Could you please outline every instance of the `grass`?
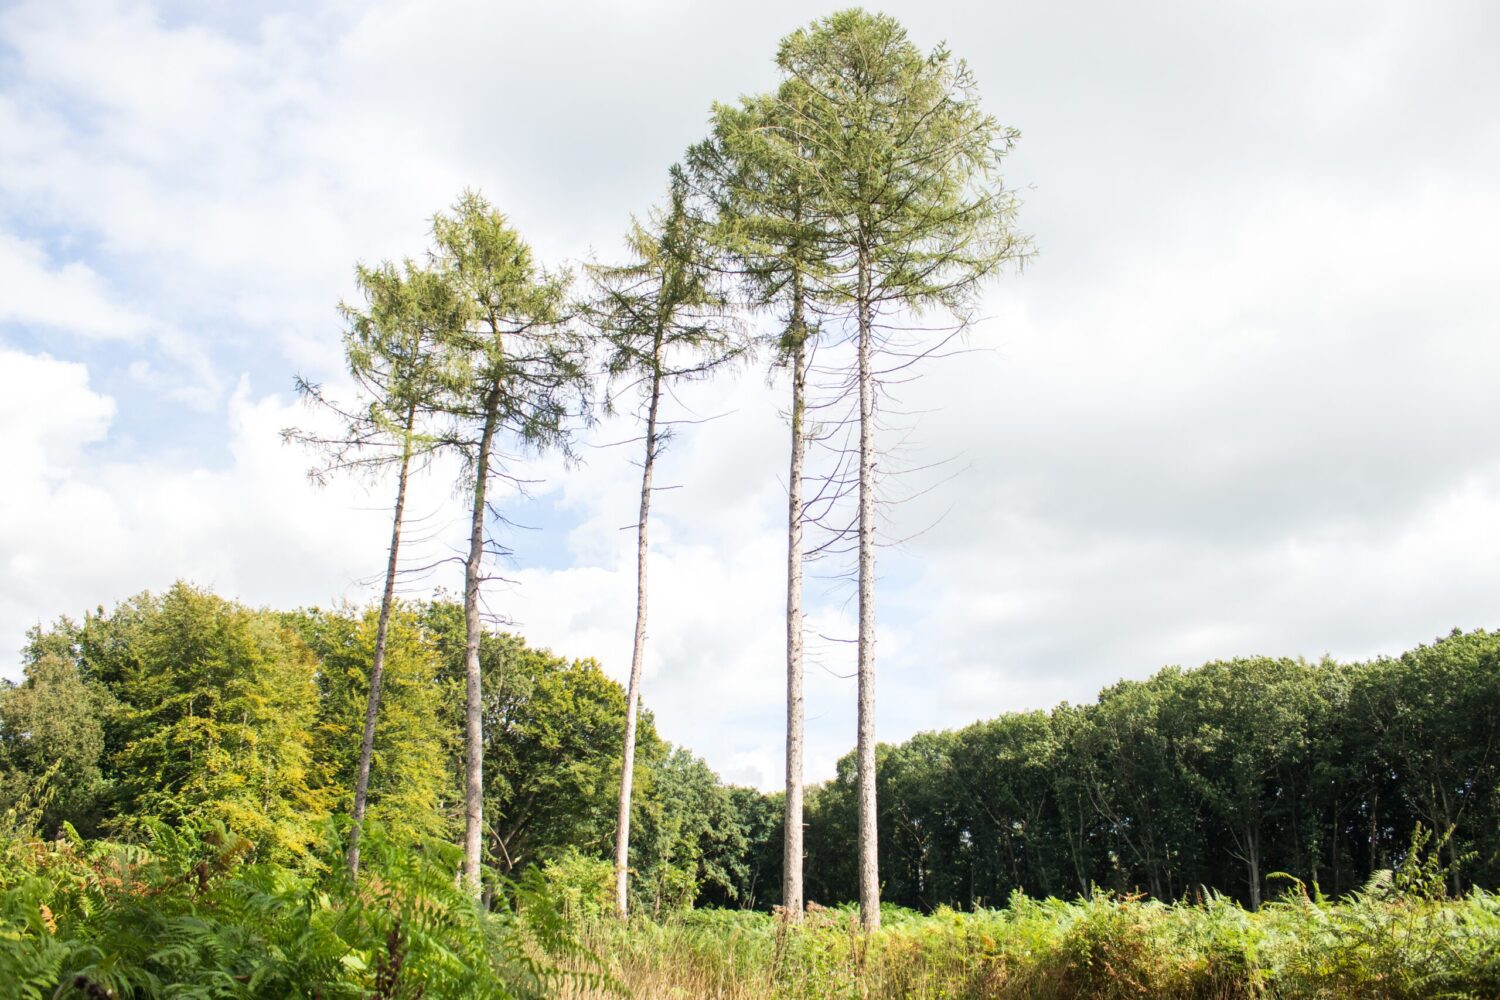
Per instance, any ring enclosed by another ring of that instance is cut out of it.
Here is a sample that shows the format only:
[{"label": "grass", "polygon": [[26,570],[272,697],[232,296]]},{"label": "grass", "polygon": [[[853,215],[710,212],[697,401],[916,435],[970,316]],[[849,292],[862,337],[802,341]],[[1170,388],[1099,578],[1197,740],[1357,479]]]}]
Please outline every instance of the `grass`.
[{"label": "grass", "polygon": [[[1228,899],[1213,897],[1201,904],[1173,904],[1104,895],[1072,902],[1015,898],[1006,909],[963,913],[943,909],[927,916],[893,908],[886,911],[881,932],[861,935],[853,910],[818,910],[796,929],[766,914],[696,910],[663,923],[591,921],[584,935],[587,945],[637,1000],[739,1000],[743,998],[1038,998],[1357,998],[1500,997],[1500,896],[1477,890],[1460,900],[1369,894],[1339,904],[1293,896],[1250,913]],[[577,986],[565,996],[582,1000],[609,995]]]}]

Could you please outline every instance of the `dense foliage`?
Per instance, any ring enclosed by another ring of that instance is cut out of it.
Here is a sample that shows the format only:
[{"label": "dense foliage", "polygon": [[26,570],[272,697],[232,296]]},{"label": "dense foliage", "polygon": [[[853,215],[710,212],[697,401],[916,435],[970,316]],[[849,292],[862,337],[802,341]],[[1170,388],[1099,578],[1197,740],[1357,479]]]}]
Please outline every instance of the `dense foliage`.
[{"label": "dense foliage", "polygon": [[377,821],[367,829],[365,878],[356,886],[342,864],[341,841],[334,836],[315,849],[301,870],[261,859],[254,843],[207,819],[170,825],[143,819],[137,842],[84,841],[65,826],[65,837],[49,843],[32,838],[11,811],[0,847],[0,995],[18,998],[74,997],[149,998],[167,997],[536,998],[556,995],[565,983],[607,987],[538,879],[502,886],[506,905],[484,910],[454,884],[459,851],[441,840],[399,845],[384,836]]},{"label": "dense foliage", "polygon": [[[0,686],[0,810],[24,806],[40,834],[50,841],[70,825],[83,834],[139,842],[161,823],[216,822],[245,840],[259,860],[301,871],[317,870],[329,820],[349,813],[376,623],[374,610],[308,609],[282,613],[248,608],[184,583],[161,595],[147,595],[30,633],[21,684]],[[574,852],[603,858],[612,839],[625,709],[624,691],[591,660],[571,661],[531,648],[516,636],[494,632],[483,635],[487,865],[511,876]],[[442,601],[400,605],[390,619],[384,696],[374,750],[369,815],[396,844],[452,839],[461,827],[462,731],[465,625],[462,607]],[[632,868],[649,910],[692,904],[702,890],[725,902],[738,902],[745,844],[736,824],[735,795],[698,759],[661,741],[647,712],[640,728],[638,821],[646,832],[632,853]]]},{"label": "dense foliage", "polygon": [[[1169,668],[1144,681],[1123,681],[1105,690],[1094,704],[1006,715],[956,731],[921,734],[898,746],[880,748],[881,862],[887,900],[922,909],[996,904],[1019,891],[1035,897],[1085,895],[1094,885],[1171,900],[1218,890],[1254,907],[1289,875],[1332,895],[1349,893],[1379,871],[1401,863],[1415,825],[1453,834],[1443,841],[1451,892],[1500,885],[1500,633],[1478,631],[1451,635],[1396,657],[1356,663],[1255,658],[1211,663],[1193,670]],[[844,759],[835,780],[819,789],[809,801],[809,898],[832,903],[854,898],[855,886],[849,859],[854,811],[852,758]]]},{"label": "dense foliage", "polygon": [[[1093,704],[1006,715],[956,731],[925,733],[879,751],[881,863],[888,900],[917,909],[994,905],[1020,892],[1034,897],[1087,895],[1095,887],[1171,900],[1219,891],[1253,907],[1295,878],[1331,896],[1347,894],[1403,860],[1415,825],[1439,832],[1450,893],[1500,884],[1500,633],[1454,633],[1397,657],[1354,663],[1244,658],[1115,684]],[[374,628],[373,612],[354,609],[253,610],[181,583],[162,595],[147,595],[30,633],[22,683],[0,687],[0,811],[26,801],[42,835],[53,839],[69,823],[83,834],[139,842],[148,823],[217,822],[252,844],[261,860],[312,870],[326,819],[347,814]],[[612,844],[625,692],[591,660],[567,661],[501,632],[484,635],[487,864],[504,875],[549,865],[575,894],[585,892]],[[725,786],[702,761],[661,741],[647,712],[641,729],[632,870],[637,908],[658,915],[694,904],[766,908],[780,901],[781,796]],[[453,838],[460,827],[463,609],[442,600],[402,605],[393,616],[369,813],[396,843]],[[853,756],[808,800],[809,895],[827,906],[855,898]]]}]

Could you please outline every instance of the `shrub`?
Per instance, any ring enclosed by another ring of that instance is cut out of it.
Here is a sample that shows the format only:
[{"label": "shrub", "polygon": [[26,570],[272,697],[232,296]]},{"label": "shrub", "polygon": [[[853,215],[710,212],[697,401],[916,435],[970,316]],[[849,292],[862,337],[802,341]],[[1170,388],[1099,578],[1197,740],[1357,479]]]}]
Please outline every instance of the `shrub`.
[{"label": "shrub", "polygon": [[[174,827],[157,821],[144,823],[145,843],[86,842],[75,836],[49,843],[13,838],[0,845],[0,981],[13,983],[18,997],[325,997],[550,997],[570,978],[603,987],[539,878],[502,886],[504,905],[485,912],[457,885],[458,849],[445,843],[395,844],[370,823],[361,842],[365,861],[359,882],[351,881],[341,863],[341,841],[330,830],[321,852],[304,871],[257,860],[251,842],[208,820]],[[555,960],[562,956],[578,975],[562,973]]]}]

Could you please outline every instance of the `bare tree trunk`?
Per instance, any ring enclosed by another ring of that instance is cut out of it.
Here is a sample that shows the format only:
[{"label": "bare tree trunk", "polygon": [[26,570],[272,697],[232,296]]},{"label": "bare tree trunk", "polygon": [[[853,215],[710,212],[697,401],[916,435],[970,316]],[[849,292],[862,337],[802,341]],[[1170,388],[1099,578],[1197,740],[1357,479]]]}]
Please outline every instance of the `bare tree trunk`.
[{"label": "bare tree trunk", "polygon": [[466,757],[464,878],[472,895],[480,898],[483,830],[483,781],[482,680],[480,658],[481,629],[479,599],[490,453],[498,419],[499,388],[493,386],[485,399],[485,419],[476,457],[469,554],[465,564],[465,587],[464,600],[466,631],[465,663],[466,685]]},{"label": "bare tree trunk", "polygon": [[[1434,780],[1432,784],[1438,792],[1443,824],[1442,829],[1434,832],[1440,834],[1443,839],[1439,841],[1439,854],[1444,843],[1449,856],[1449,875],[1452,885],[1452,891],[1455,896],[1462,895],[1462,885],[1455,833],[1458,818],[1454,814],[1446,787],[1440,781]],[[1461,817],[1462,808],[1458,812]]]},{"label": "bare tree trunk", "polygon": [[404,429],[403,447],[392,526],[387,569],[379,614],[369,682],[370,686],[359,760],[353,807],[353,822],[347,856],[347,863],[352,876],[357,876],[360,862],[359,843],[366,810],[374,738],[383,682],[383,674],[389,622],[393,601],[412,447],[412,438],[416,407],[414,401],[408,406]]},{"label": "bare tree trunk", "polygon": [[646,450],[643,466],[638,525],[637,554],[638,581],[637,606],[632,662],[628,685],[621,783],[618,809],[615,857],[615,888],[617,917],[622,920],[628,919],[628,875],[630,819],[639,696],[646,635],[647,597],[648,519],[656,448],[657,426],[661,381],[658,337],[647,417]]},{"label": "bare tree trunk", "polygon": [[804,908],[804,823],[804,708],[802,586],[802,485],[805,444],[803,433],[805,402],[806,348],[799,275],[794,306],[792,357],[792,400],[790,416],[791,450],[788,481],[787,633],[787,698],[786,777],[782,903],[788,920],[800,921]]},{"label": "bare tree trunk", "polygon": [[1249,885],[1251,911],[1258,911],[1262,901],[1259,850],[1260,844],[1258,830],[1251,828],[1247,828],[1245,836],[1246,849],[1247,878]]},{"label": "bare tree trunk", "polygon": [[1087,894],[1089,889],[1089,881],[1084,851],[1085,823],[1084,807],[1081,799],[1077,799],[1079,821],[1076,835],[1071,833],[1069,837],[1071,854],[1080,894]]},{"label": "bare tree trunk", "polygon": [[874,697],[874,452],[873,429],[874,405],[871,364],[870,274],[866,252],[861,248],[859,261],[858,318],[858,381],[860,416],[859,438],[858,593],[858,712],[857,735],[858,793],[858,861],[862,926],[869,932],[880,926],[880,892],[878,865]]},{"label": "bare tree trunk", "polygon": [[1332,806],[1332,819],[1330,843],[1330,862],[1332,869],[1332,895],[1336,897],[1340,891],[1340,863],[1339,843],[1340,831],[1339,814],[1341,789],[1338,782],[1335,782]]}]

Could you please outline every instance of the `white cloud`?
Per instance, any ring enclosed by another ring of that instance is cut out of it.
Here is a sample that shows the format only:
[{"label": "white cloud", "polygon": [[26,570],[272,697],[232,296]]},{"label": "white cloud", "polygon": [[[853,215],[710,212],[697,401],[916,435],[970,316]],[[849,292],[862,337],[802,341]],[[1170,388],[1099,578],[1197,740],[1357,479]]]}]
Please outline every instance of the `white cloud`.
[{"label": "white cloud", "polygon": [[0,324],[11,323],[48,330],[60,330],[90,339],[137,339],[150,325],[145,317],[117,303],[102,278],[87,264],[76,260],[56,265],[39,245],[0,231],[0,287],[6,290],[0,297]]},{"label": "white cloud", "polygon": [[[55,483],[66,478],[86,447],[103,439],[115,410],[113,401],[88,389],[88,376],[84,365],[58,361],[46,355],[35,356],[0,347],[0,425],[6,428],[8,470],[12,472],[11,488],[0,494],[0,502],[15,503],[21,491],[17,486]],[[13,516],[2,519],[15,526]]]},{"label": "white cloud", "polygon": [[[0,588],[0,661],[7,676],[16,673],[16,655],[26,627],[114,602],[145,589],[161,590],[180,578],[213,587],[222,594],[256,604],[285,607],[367,596],[369,578],[381,572],[389,527],[385,486],[343,482],[319,489],[305,480],[308,456],[279,441],[280,428],[311,416],[272,397],[255,398],[243,383],[231,398],[224,431],[231,452],[227,465],[176,464],[166,458],[119,462],[110,459],[110,426],[116,402],[92,390],[83,365],[7,350],[0,352],[0,426],[7,428],[7,482],[0,496],[0,565],[6,569]],[[436,479],[425,478],[415,487],[411,510],[447,514],[448,492]],[[412,555],[423,558],[419,543]]]},{"label": "white cloud", "polygon": [[[1043,253],[1025,275],[1001,281],[969,357],[936,365],[905,397],[921,419],[916,456],[961,455],[957,479],[892,515],[892,534],[938,525],[881,557],[880,713],[885,738],[1068,697],[1166,663],[1251,652],[1364,654],[1399,649],[1455,626],[1493,625],[1500,600],[1500,401],[1495,260],[1500,258],[1500,82],[1486,5],[1152,3],[984,10],[955,2],[891,5],[924,46],[946,36],[974,68],[990,108],[1026,133],[1008,169]],[[2,496],[0,654],[14,649],[26,624],[189,576],[256,603],[326,602],[380,569],[385,500],[348,484],[313,492],[274,432],[297,415],[268,391],[299,369],[318,379],[338,370],[335,305],[356,261],[420,253],[427,218],[466,185],[482,187],[551,261],[615,248],[624,219],[660,195],[665,167],[701,134],[709,103],[768,85],[775,39],[810,16],[788,1],[693,13],[662,4],[426,5],[401,0],[272,14],[236,9],[233,22],[107,0],[10,5],[0,15],[6,74],[0,86],[0,338],[27,334],[4,358],[0,427],[19,455]],[[647,694],[664,730],[734,778],[774,785],[780,774],[784,430],[774,412],[781,395],[752,370],[688,394],[695,413],[730,415],[684,432],[663,463],[654,532]],[[625,674],[633,609],[634,454],[586,447],[584,468],[538,462],[540,534],[516,534],[518,586],[491,599],[533,638]],[[849,648],[820,640],[809,673],[810,773],[824,777],[854,738]],[[815,633],[851,634],[847,588],[814,591]],[[437,555],[456,502],[435,476],[423,485]],[[630,435],[618,420],[596,431],[594,444]]]}]

